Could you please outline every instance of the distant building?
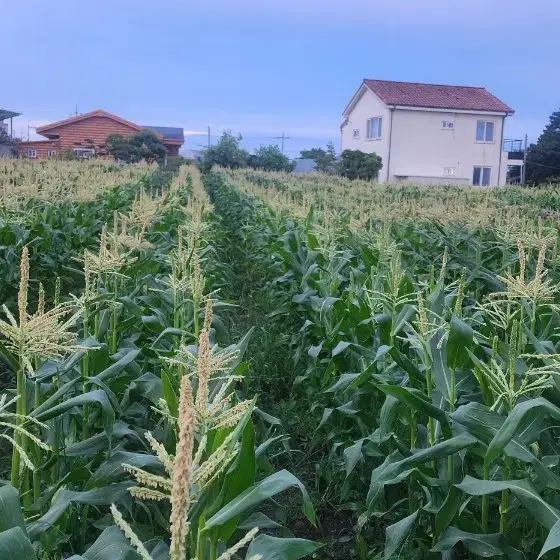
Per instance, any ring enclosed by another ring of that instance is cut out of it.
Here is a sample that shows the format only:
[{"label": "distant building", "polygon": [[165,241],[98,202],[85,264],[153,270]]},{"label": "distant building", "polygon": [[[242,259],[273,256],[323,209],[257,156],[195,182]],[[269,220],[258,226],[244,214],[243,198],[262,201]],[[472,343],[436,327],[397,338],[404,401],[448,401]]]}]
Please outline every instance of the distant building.
[{"label": "distant building", "polygon": [[182,154],[185,158],[194,160],[198,160],[202,158],[203,156],[203,150],[188,149],[184,150]]},{"label": "distant building", "polygon": [[18,144],[19,156],[31,159],[53,157],[63,152],[73,151],[80,157],[90,157],[103,150],[108,136],[112,134],[119,134],[126,137],[145,129],[153,130],[161,139],[167,150],[169,156],[178,155],[180,148],[184,142],[184,133],[182,128],[149,126],[141,126],[102,110],[96,110],[91,112],[75,116],[68,119],[48,124],[36,129],[37,133],[44,136],[47,140],[41,140],[22,142]]},{"label": "distant building", "polygon": [[508,160],[508,153],[503,151],[505,118],[515,112],[484,88],[387,81],[365,79],[344,110],[341,128],[341,148],[373,153],[381,156],[383,165],[379,181],[408,181],[418,183],[452,183],[485,186],[501,186],[506,184],[507,166],[519,164]]},{"label": "distant building", "polygon": [[315,160],[307,158],[299,158],[294,160],[295,164],[293,172],[296,173],[307,173],[314,172],[318,169]]},{"label": "distant building", "polygon": [[21,114],[19,113],[3,109],[0,109],[0,157],[11,157],[14,152],[13,145],[11,141],[13,137],[13,118],[18,116]]}]

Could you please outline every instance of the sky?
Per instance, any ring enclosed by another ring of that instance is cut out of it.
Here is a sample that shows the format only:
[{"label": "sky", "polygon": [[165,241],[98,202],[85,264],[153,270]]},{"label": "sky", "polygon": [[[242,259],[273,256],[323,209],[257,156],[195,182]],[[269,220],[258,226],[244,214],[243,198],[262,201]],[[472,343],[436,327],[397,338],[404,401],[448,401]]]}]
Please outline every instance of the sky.
[{"label": "sky", "polygon": [[507,124],[506,137],[537,139],[551,113],[560,108],[560,44],[557,37],[560,21],[560,2],[553,0],[401,0],[103,0],[82,3],[69,0],[0,0],[3,52],[0,74],[0,107],[23,113],[14,123],[19,136],[35,138],[34,127],[79,113],[101,108],[142,125],[182,126],[188,134],[184,149],[199,149],[207,144],[207,129],[210,125],[212,143],[226,129],[243,135],[243,144],[249,151],[263,144],[281,143],[276,137],[286,134],[285,153],[295,158],[302,148],[323,146],[330,140],[338,147],[342,111],[364,78],[483,86],[517,111]]}]

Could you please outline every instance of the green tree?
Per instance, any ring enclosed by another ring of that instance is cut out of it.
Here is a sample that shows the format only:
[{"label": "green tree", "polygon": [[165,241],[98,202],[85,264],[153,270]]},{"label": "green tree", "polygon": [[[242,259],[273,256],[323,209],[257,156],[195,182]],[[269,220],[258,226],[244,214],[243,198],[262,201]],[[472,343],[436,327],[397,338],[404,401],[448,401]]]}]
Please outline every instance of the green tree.
[{"label": "green tree", "polygon": [[262,146],[252,154],[248,156],[247,162],[249,166],[258,169],[262,169],[266,171],[292,171],[294,166],[287,156],[284,155],[276,145],[270,145],[266,146]]},{"label": "green tree", "polygon": [[382,167],[382,161],[381,157],[374,153],[369,154],[356,150],[344,150],[341,155],[337,167],[338,172],[343,176],[352,179],[358,179],[369,180],[376,179]]},{"label": "green tree", "polygon": [[529,147],[527,155],[527,166],[526,181],[532,183],[537,183],[560,177],[560,111],[555,111],[550,117],[550,121],[539,138],[536,144],[533,144]]},{"label": "green tree", "polygon": [[116,159],[129,163],[137,162],[143,160],[150,161],[161,161],[165,158],[167,151],[163,143],[156,133],[150,130],[143,130],[124,138],[121,134],[112,134],[108,136],[105,146],[105,151]]},{"label": "green tree", "polygon": [[336,154],[334,144],[331,142],[327,142],[326,150],[322,148],[314,148],[307,150],[302,150],[300,153],[300,157],[306,159],[312,159],[316,163],[318,171],[325,172],[333,171],[336,163]]},{"label": "green tree", "polygon": [[224,131],[216,145],[209,147],[204,150],[200,165],[202,171],[209,171],[215,165],[230,168],[238,168],[247,166],[248,152],[240,147],[242,139],[241,135],[234,136],[230,131]]}]

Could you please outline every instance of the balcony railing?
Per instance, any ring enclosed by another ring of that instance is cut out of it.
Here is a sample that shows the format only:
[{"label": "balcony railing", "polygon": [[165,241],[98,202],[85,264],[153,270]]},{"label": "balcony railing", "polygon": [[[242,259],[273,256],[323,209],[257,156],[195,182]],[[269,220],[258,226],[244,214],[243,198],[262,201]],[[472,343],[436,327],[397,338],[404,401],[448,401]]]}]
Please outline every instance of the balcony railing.
[{"label": "balcony railing", "polygon": [[513,160],[524,160],[524,140],[506,139],[503,145],[503,151],[508,152],[508,159]]}]

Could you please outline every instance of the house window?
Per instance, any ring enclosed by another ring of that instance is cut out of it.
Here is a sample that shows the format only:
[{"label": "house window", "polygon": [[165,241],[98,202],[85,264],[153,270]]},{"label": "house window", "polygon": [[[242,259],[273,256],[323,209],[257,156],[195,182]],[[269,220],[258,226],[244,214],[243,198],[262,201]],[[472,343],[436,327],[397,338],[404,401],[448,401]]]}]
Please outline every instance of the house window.
[{"label": "house window", "polygon": [[57,152],[58,151],[50,149],[52,150],[48,150],[48,155],[49,157],[53,157],[57,155]]},{"label": "house window", "polygon": [[81,158],[87,158],[91,157],[95,154],[95,150],[91,148],[74,148],[73,150],[76,155]]},{"label": "house window", "polygon": [[492,121],[486,121],[478,120],[476,128],[476,142],[494,142],[494,137],[495,123]]},{"label": "house window", "polygon": [[359,137],[360,132],[359,129],[354,129],[353,132],[353,137],[354,139],[358,139]]},{"label": "house window", "polygon": [[30,158],[34,159],[37,157],[37,153],[36,149],[29,148],[27,151],[27,155],[29,159]]},{"label": "house window", "polygon": [[473,185],[482,186],[490,186],[491,176],[491,167],[475,166],[473,170]]},{"label": "house window", "polygon": [[377,139],[381,138],[382,130],[382,117],[374,117],[376,118],[371,118],[367,120],[367,134],[366,138],[369,140],[372,139]]},{"label": "house window", "polygon": [[455,168],[453,167],[444,167],[444,175],[449,176],[455,175]]},{"label": "house window", "polygon": [[444,120],[443,122],[442,120],[442,128],[448,130],[453,130],[454,128],[454,121],[448,121]]}]

